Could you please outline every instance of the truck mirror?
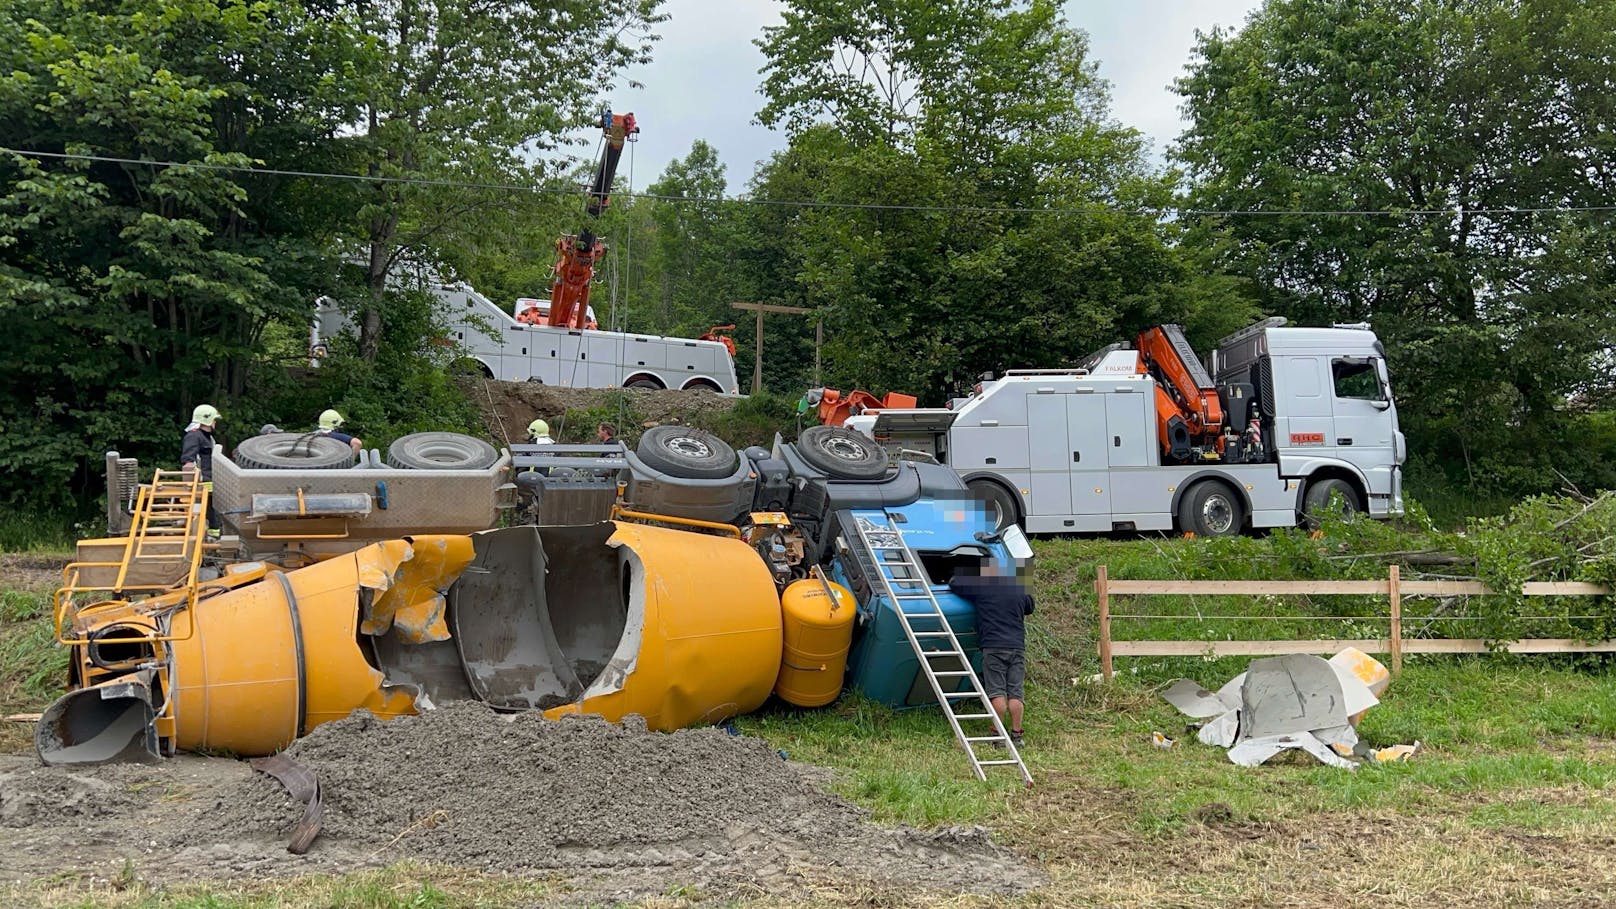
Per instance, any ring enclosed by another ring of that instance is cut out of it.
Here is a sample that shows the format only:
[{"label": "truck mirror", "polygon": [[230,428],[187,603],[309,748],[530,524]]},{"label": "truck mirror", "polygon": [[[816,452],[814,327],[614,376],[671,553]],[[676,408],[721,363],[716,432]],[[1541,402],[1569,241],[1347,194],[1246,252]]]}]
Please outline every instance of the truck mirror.
[{"label": "truck mirror", "polygon": [[1391,405],[1390,401],[1386,399],[1380,399],[1369,402],[1374,408],[1380,411],[1384,411],[1389,409]]},{"label": "truck mirror", "polygon": [[1033,558],[1034,554],[1029,542],[1021,529],[1018,525],[1011,524],[999,534],[1009,554],[1020,563],[1029,563]]}]

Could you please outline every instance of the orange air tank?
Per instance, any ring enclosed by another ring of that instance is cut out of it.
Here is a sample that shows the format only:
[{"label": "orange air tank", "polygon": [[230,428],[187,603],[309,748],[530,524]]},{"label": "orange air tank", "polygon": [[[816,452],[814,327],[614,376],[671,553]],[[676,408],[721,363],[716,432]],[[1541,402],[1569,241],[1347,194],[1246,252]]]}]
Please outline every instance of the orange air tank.
[{"label": "orange air tank", "polygon": [[783,658],[774,691],[782,700],[801,707],[819,707],[835,701],[841,690],[856,611],[853,595],[840,585],[817,579],[803,579],[789,585],[780,598],[783,621]]}]

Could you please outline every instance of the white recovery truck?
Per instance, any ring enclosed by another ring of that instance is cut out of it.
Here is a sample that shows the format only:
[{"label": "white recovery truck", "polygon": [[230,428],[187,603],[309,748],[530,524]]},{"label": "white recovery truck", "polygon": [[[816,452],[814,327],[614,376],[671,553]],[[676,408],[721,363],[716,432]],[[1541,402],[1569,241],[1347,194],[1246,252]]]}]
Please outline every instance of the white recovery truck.
[{"label": "white recovery truck", "polygon": [[[729,349],[720,341],[689,339],[518,322],[513,315],[464,284],[431,284],[427,287],[437,298],[451,334],[446,340],[458,345],[486,377],[511,381],[533,381],[565,387],[672,389],[699,390],[725,394],[739,394],[736,370]],[[348,329],[352,323],[332,299],[320,298],[311,339],[312,349],[318,351],[326,340]]]},{"label": "white recovery truck", "polygon": [[1205,536],[1236,534],[1244,529],[1293,526],[1338,494],[1345,508],[1383,519],[1403,514],[1401,466],[1407,455],[1391,392],[1383,346],[1366,324],[1328,328],[1285,327],[1281,317],[1253,325],[1219,342],[1208,373],[1175,326],[1162,326],[1141,335],[1135,350],[1117,344],[1091,355],[1079,369],[1012,370],[945,408],[884,409],[848,417],[844,423],[894,450],[919,451],[953,467],[971,489],[997,512],[1000,527],[1016,522],[1032,533],[1174,530]]}]

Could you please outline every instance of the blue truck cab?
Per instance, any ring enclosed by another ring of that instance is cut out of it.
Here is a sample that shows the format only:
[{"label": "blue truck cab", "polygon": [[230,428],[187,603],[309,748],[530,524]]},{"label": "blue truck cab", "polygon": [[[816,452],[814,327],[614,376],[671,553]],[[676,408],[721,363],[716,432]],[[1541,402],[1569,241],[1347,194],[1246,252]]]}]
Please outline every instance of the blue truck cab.
[{"label": "blue truck cab", "polygon": [[[857,528],[862,525],[867,532],[899,528],[914,555],[920,578],[929,588],[974,670],[981,672],[974,605],[950,591],[949,582],[956,572],[974,570],[985,555],[1020,573],[1030,572],[1032,550],[1014,525],[999,533],[990,510],[965,487],[958,474],[946,465],[900,459],[881,479],[852,480],[828,476],[808,463],[789,445],[777,440],[773,456],[784,463],[798,486],[793,499],[793,520],[804,525],[830,578],[853,592],[858,609],[844,687],[895,708],[934,705],[937,700],[898,616],[898,606],[889,598],[877,570],[876,553],[866,546]],[[922,600],[905,600],[903,607],[910,616],[930,612],[930,605]],[[964,678],[945,678],[944,691],[969,689]]]}]

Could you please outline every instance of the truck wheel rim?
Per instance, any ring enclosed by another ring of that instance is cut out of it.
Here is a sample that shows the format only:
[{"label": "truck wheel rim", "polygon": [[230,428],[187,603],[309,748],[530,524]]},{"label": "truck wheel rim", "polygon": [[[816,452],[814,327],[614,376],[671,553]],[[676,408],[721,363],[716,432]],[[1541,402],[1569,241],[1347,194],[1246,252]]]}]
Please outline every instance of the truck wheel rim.
[{"label": "truck wheel rim", "polygon": [[1220,534],[1227,533],[1233,522],[1233,512],[1230,502],[1223,495],[1208,497],[1201,510],[1203,522],[1207,529],[1213,533]]},{"label": "truck wheel rim", "polygon": [[693,437],[685,436],[681,436],[668,439],[664,446],[672,451],[694,458],[706,458],[712,455],[712,449],[701,440]]},{"label": "truck wheel rim", "polygon": [[853,461],[859,461],[864,459],[864,451],[863,447],[846,439],[832,438],[823,441],[819,447],[827,453],[842,460]]}]

